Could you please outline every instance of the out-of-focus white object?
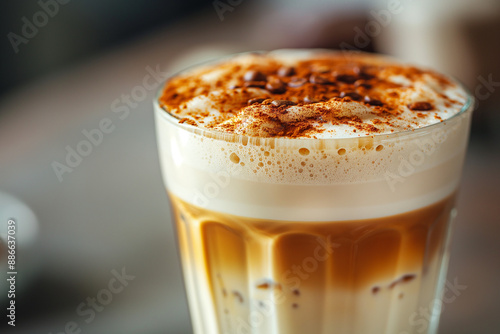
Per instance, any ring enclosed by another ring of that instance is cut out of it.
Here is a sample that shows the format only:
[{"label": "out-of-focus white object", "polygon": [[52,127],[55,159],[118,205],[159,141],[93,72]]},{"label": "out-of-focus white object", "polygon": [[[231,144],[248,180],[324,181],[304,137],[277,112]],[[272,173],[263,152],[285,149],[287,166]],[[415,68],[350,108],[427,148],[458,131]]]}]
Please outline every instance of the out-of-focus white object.
[{"label": "out-of-focus white object", "polygon": [[[376,13],[389,9],[390,4],[395,2],[399,3],[387,18],[382,15],[379,23],[384,26],[379,35],[373,36],[380,51],[387,53],[408,61],[430,66],[455,76],[473,88],[477,85],[478,76],[482,74],[486,76],[490,73],[500,73],[498,62],[500,51],[500,0],[443,0],[439,1],[429,0],[412,1],[408,0],[394,1],[379,0],[378,9],[372,11]],[[371,18],[377,21],[372,12]]]},{"label": "out-of-focus white object", "polygon": [[[15,247],[15,254],[16,260],[15,271],[17,272],[16,279],[16,289],[23,288],[36,271],[37,266],[36,256],[33,251],[33,247],[36,242],[39,229],[38,221],[33,211],[24,203],[18,199],[4,192],[0,192],[0,272],[5,274],[14,270],[8,270],[7,265],[7,256],[8,234],[8,224],[9,220],[15,221],[15,234],[12,234]],[[0,281],[0,291],[7,291],[7,281],[4,279]],[[0,298],[6,298],[7,294],[2,293]]]}]

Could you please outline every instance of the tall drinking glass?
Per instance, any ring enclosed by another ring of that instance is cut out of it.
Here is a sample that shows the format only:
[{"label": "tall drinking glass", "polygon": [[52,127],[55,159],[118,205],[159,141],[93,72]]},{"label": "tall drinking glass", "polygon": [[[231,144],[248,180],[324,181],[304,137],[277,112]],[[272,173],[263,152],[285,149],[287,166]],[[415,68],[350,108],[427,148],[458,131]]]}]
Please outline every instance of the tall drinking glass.
[{"label": "tall drinking glass", "polygon": [[[436,333],[448,261],[451,224],[455,214],[454,206],[467,144],[473,98],[469,96],[461,111],[446,121],[414,130],[353,138],[313,139],[251,137],[196,127],[181,122],[155,102],[155,118],[162,173],[173,208],[179,248],[193,327],[196,334],[327,334],[335,333],[378,334]],[[431,316],[421,316],[420,309],[426,309]]]}]

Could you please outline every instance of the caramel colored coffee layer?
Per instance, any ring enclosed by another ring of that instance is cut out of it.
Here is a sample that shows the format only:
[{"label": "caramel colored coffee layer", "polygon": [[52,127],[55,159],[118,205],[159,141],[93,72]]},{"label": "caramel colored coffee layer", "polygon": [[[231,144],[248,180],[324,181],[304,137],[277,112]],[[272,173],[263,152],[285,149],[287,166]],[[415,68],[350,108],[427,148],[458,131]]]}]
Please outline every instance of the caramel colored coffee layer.
[{"label": "caramel colored coffee layer", "polygon": [[[453,205],[453,196],[427,207],[394,216],[365,220],[329,222],[292,222],[244,218],[215,212],[193,206],[172,196],[175,212],[184,267],[187,272],[210,291],[209,297],[202,302],[201,295],[192,296],[201,308],[214,308],[222,332],[235,332],[238,317],[247,318],[252,310],[264,311],[271,307],[274,311],[282,333],[302,333],[307,330],[316,333],[332,318],[339,322],[333,328],[342,328],[343,321],[350,326],[358,326],[352,318],[359,317],[361,322],[366,307],[370,316],[382,318],[368,323],[385,329],[385,321],[396,312],[404,324],[420,302],[424,302],[427,295],[431,298],[439,273],[446,240],[449,215]],[[366,333],[360,330],[351,333]]]}]

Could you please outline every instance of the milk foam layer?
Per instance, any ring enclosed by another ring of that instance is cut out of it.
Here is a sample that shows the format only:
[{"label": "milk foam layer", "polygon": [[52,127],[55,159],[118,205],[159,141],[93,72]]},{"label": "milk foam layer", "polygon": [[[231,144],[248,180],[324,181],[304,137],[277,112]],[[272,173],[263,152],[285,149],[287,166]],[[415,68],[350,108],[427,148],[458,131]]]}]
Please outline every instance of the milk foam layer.
[{"label": "milk foam layer", "polygon": [[399,63],[392,59],[380,56],[342,52],[281,50],[275,52],[243,54],[221,62],[199,67],[176,76],[168,82],[160,99],[160,105],[182,121],[193,126],[227,132],[262,137],[329,138],[357,137],[376,134],[384,134],[414,129],[441,122],[460,112],[466,101],[466,93],[459,85],[449,78],[433,71]]},{"label": "milk foam layer", "polygon": [[329,140],[257,138],[203,131],[193,131],[192,127],[180,125],[158,107],[156,114],[158,131],[158,141],[162,166],[169,191],[185,201],[214,211],[247,217],[295,221],[322,221],[363,219],[393,215],[427,206],[449,195],[457,189],[465,152],[469,122],[469,114],[415,132],[370,138],[328,139]]},{"label": "milk foam layer", "polygon": [[[293,221],[327,221],[364,219],[394,215],[424,207],[443,199],[456,191],[464,158],[472,101],[466,100],[463,113],[458,111],[463,102],[457,102],[456,108],[417,112],[426,115],[436,115],[446,120],[415,116],[421,127],[426,120],[438,123],[409,131],[390,125],[394,133],[377,133],[360,137],[348,123],[334,128],[337,135],[350,135],[346,138],[306,138],[258,137],[220,131],[208,121],[214,114],[214,105],[209,98],[198,104],[190,101],[189,107],[169,110],[174,116],[166,112],[163,95],[155,106],[159,150],[163,173],[169,191],[186,202],[218,212],[245,217]],[[207,81],[224,77],[224,85],[238,83],[240,72],[226,78],[213,70],[213,64],[189,71],[196,77],[202,76]],[[427,102],[443,92],[461,101],[466,98],[462,89],[447,80],[446,89],[438,94],[420,91]],[[286,64],[296,64],[298,59],[306,59],[310,54],[293,51],[281,51],[269,54]],[[189,121],[179,121],[179,112],[201,114],[203,109],[205,116],[195,126]],[[181,77],[185,85],[178,85],[179,93],[188,97],[196,93],[187,77]],[[360,108],[368,108],[364,102],[335,98],[329,102],[350,106],[354,104]],[[265,58],[272,56],[246,55],[236,57],[238,63]],[[363,56],[364,61],[387,64],[386,58]],[[217,68],[225,69],[225,65],[234,67],[234,60],[218,63]],[[405,121],[403,115],[416,112],[407,110],[400,114],[400,121]],[[296,104],[296,108],[309,108],[310,104]],[[229,116],[232,112],[228,104],[224,104]],[[432,99],[433,107],[441,105]],[[433,72],[432,77],[443,77]],[[406,126],[414,127],[411,120]],[[457,116],[448,118],[452,113]]]}]

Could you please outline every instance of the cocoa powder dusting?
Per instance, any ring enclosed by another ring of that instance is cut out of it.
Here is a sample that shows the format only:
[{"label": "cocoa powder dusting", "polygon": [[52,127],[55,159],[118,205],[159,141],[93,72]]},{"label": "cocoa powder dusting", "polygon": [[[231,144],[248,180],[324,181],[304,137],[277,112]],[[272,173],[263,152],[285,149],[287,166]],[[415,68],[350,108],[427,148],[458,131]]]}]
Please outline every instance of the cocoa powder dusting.
[{"label": "cocoa powder dusting", "polygon": [[[390,74],[417,81],[426,76],[432,77],[440,85],[444,87],[454,84],[445,77],[434,72],[410,66],[378,61],[370,56],[322,54],[305,60],[299,60],[291,66],[264,55],[256,55],[267,61],[252,63],[228,61],[199,69],[195,74],[189,73],[171,78],[167,83],[159,100],[160,106],[178,117],[180,123],[211,128],[221,131],[264,137],[312,137],[326,130],[321,124],[344,125],[352,126],[353,132],[370,135],[380,133],[382,128],[393,127],[394,121],[404,121],[400,116],[405,106],[415,112],[416,117],[425,119],[427,113],[422,112],[434,110],[432,101],[413,102],[406,105],[401,103],[402,96],[409,88],[403,83],[399,84],[387,79]],[[192,101],[206,96],[210,97],[210,103],[200,102],[219,113],[213,114],[191,106]],[[308,106],[304,112],[309,112],[312,116],[289,118],[282,116],[292,114],[304,106]],[[342,103],[350,107],[341,112],[330,106]],[[206,79],[216,69],[219,76],[216,81]],[[371,113],[374,117],[359,117],[359,111]],[[456,102],[441,94],[447,105]],[[262,108],[262,112],[249,112],[246,108]],[[365,109],[352,108],[353,103],[361,106]]]}]

